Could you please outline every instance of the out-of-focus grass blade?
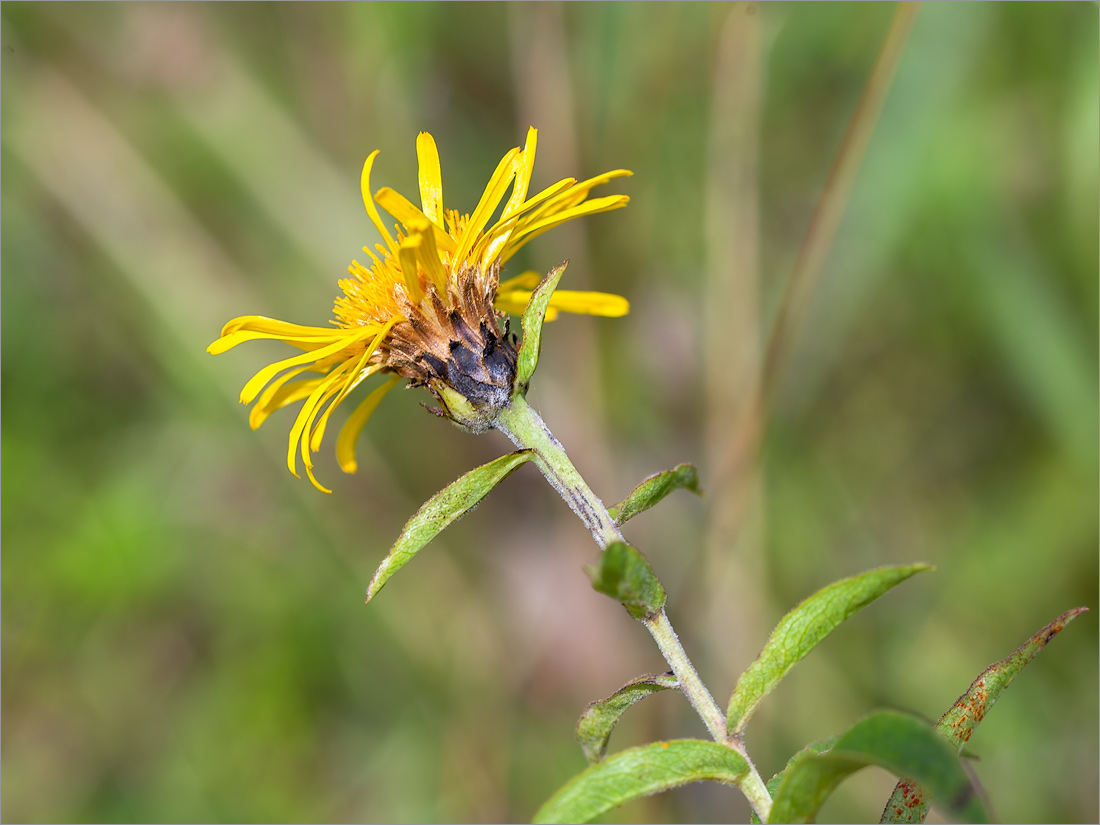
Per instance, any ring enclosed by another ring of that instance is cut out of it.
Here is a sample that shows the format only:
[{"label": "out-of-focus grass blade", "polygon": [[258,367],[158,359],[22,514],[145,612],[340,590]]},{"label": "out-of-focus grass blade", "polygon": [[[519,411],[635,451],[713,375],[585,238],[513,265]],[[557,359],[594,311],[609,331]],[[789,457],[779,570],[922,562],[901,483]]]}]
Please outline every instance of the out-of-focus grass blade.
[{"label": "out-of-focus grass blade", "polygon": [[653,506],[675,489],[687,489],[700,494],[697,471],[694,465],[689,463],[682,463],[674,468],[649,477],[640,484],[621,502],[607,510],[616,524],[620,526],[636,515]]},{"label": "out-of-focus grass blade", "polygon": [[517,359],[517,370],[514,385],[514,393],[522,395],[526,393],[530,380],[537,366],[541,344],[541,331],[550,299],[568,264],[568,260],[553,269],[533,292],[521,319],[522,339]]},{"label": "out-of-focus grass blade", "polygon": [[531,459],[530,451],[519,451],[501,457],[468,472],[429,499],[406,524],[399,538],[373,576],[367,591],[367,604],[394,574],[402,567],[421,549],[443,530],[475,507],[493,488],[522,464]]},{"label": "out-of-focus grass blade", "polygon": [[821,806],[842,780],[866,766],[877,765],[899,776],[918,777],[939,807],[947,814],[967,822],[989,822],[981,795],[971,781],[951,746],[925,722],[913,716],[893,711],[880,711],[858,722],[837,740],[831,749],[822,753],[805,755],[788,766],[776,792],[768,822],[775,823],[801,823],[812,822]]},{"label": "out-of-focus grass blade", "polygon": [[[993,664],[979,675],[965,692],[940,719],[934,729],[960,754],[976,727],[996,701],[1000,694],[1033,658],[1071,621],[1088,608],[1080,607],[1068,611],[1044,627],[1008,657]],[[887,803],[880,821],[884,823],[921,823],[926,818],[930,805],[923,788],[910,779],[904,779],[897,784]]]},{"label": "out-of-focus grass blade", "polygon": [[788,671],[843,621],[890,589],[916,573],[931,569],[926,563],[913,565],[879,568],[829,585],[805,600],[781,620],[757,658],[740,677],[731,696],[727,713],[727,726],[730,734],[740,734],[760,701],[775,687]]},{"label": "out-of-focus grass blade", "polygon": [[588,705],[579,720],[576,729],[576,736],[589,763],[596,764],[604,758],[609,738],[616,724],[629,707],[654,693],[678,687],[678,681],[672,672],[662,674],[650,674],[635,678],[607,698],[595,701]]},{"label": "out-of-focus grass blade", "polygon": [[614,542],[601,553],[598,564],[587,567],[586,571],[592,580],[594,589],[621,602],[633,618],[644,619],[659,612],[665,604],[666,594],[648,562],[638,550],[623,542]]},{"label": "out-of-focus grass blade", "polygon": [[535,823],[576,823],[585,822],[612,808],[640,797],[698,781],[715,781],[736,786],[750,769],[746,761],[732,749],[712,742],[694,739],[686,739],[655,743],[622,751],[587,769],[576,776],[560,789],[536,812]]}]

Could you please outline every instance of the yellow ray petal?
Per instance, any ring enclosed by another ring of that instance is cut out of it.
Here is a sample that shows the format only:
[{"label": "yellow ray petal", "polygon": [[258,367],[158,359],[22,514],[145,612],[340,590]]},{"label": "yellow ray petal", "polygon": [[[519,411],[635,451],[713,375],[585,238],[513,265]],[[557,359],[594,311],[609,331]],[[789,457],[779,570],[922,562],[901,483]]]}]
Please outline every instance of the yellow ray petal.
[{"label": "yellow ray petal", "polygon": [[250,411],[249,422],[251,429],[257,430],[270,414],[288,404],[308,396],[322,379],[316,378],[303,380],[287,385],[288,381],[304,372],[308,372],[311,367],[307,366],[291,370],[277,378],[266,387]]},{"label": "yellow ray petal", "polygon": [[263,316],[241,316],[226,323],[221,332],[222,336],[241,330],[249,330],[260,332],[273,333],[277,335],[304,336],[316,335],[321,337],[332,334],[332,327],[303,326]]},{"label": "yellow ray petal", "polygon": [[426,215],[406,198],[394,190],[388,187],[383,187],[375,195],[375,201],[407,227],[420,223],[424,223],[432,228],[437,246],[449,252],[453,252],[456,246],[454,239],[439,226],[429,220]]},{"label": "yellow ray petal", "polygon": [[[418,249],[418,257],[420,264],[426,271],[441,297],[447,300],[447,271],[441,260],[435,243],[436,233],[429,230],[435,228],[425,220],[411,224],[410,229],[422,239]],[[449,235],[447,240],[451,240]]]},{"label": "yellow ray petal", "polygon": [[521,289],[532,290],[538,286],[543,277],[537,272],[533,270],[528,270],[518,275],[501,282],[499,286],[499,291],[505,291],[515,289]]},{"label": "yellow ray petal", "polygon": [[335,392],[334,386],[345,377],[345,369],[338,368],[323,378],[309,395],[299,412],[291,429],[288,441],[287,465],[292,474],[298,477],[296,466],[296,449],[301,445],[304,453],[305,441],[303,435],[317,408],[323,402],[322,398]]},{"label": "yellow ray petal", "polygon": [[421,236],[417,234],[406,238],[401,242],[398,255],[404,280],[409,293],[410,298],[414,304],[419,304],[423,297],[423,291],[420,287],[419,282],[417,262],[417,251],[421,244]]},{"label": "yellow ray petal", "polygon": [[241,402],[247,404],[254,399],[262,387],[283,370],[320,360],[336,354],[370,336],[377,333],[378,327],[367,325],[353,332],[347,331],[345,339],[325,347],[274,363],[260,370],[246,384],[241,393]]},{"label": "yellow ray petal", "polygon": [[348,376],[337,398],[331,403],[322,416],[315,427],[311,426],[309,438],[310,448],[314,452],[318,451],[326,428],[328,419],[332,412],[354,388],[366,378],[382,369],[382,365],[367,366],[368,360],[380,344],[395,322],[392,321],[385,326],[372,343],[364,352],[354,367],[348,370]]},{"label": "yellow ray petal", "polygon": [[478,236],[485,227],[489,219],[499,204],[516,171],[514,161],[519,152],[518,146],[511,150],[503,157],[485,189],[481,199],[463,230],[454,259],[454,266],[460,266],[472,248]]},{"label": "yellow ray petal", "polygon": [[[621,317],[629,313],[629,302],[624,297],[610,293],[583,291],[556,290],[549,300],[548,308],[555,311],[553,315],[548,312],[546,320],[553,320],[558,311],[607,317]],[[498,309],[516,314],[522,314],[532,294],[530,290],[515,289],[503,294],[499,293],[493,305]]]},{"label": "yellow ray petal", "polygon": [[337,439],[336,451],[338,462],[345,473],[353,473],[357,471],[357,462],[354,454],[358,439],[366,423],[384,396],[401,380],[401,376],[393,376],[384,384],[374,389],[349,417],[341,429]]},{"label": "yellow ray petal", "polygon": [[442,227],[443,223],[442,215],[443,203],[440,162],[437,148],[433,136],[425,131],[418,135],[416,144],[419,169],[419,182],[423,212],[432,222]]},{"label": "yellow ray petal", "polygon": [[371,220],[392,252],[396,248],[396,244],[383,223],[372,199],[370,185],[370,174],[373,163],[380,150],[375,150],[370,154],[365,162],[361,176],[361,191],[366,209]]},{"label": "yellow ray petal", "polygon": [[527,136],[524,151],[516,158],[516,170],[514,187],[510,197],[502,213],[502,219],[511,218],[512,213],[518,210],[525,200],[529,186],[534,163],[537,140],[537,131],[534,127],[530,127]]},{"label": "yellow ray petal", "polygon": [[549,229],[575,218],[623,207],[629,202],[629,197],[623,195],[593,199],[561,212],[556,213],[533,224],[517,228],[513,233],[508,243],[499,256],[502,263],[509,259],[528,242]]},{"label": "yellow ray petal", "polygon": [[206,351],[211,354],[220,354],[244,342],[261,339],[281,340],[307,350],[315,350],[345,338],[347,333],[337,328],[330,328],[324,331],[324,335],[294,336],[278,333],[266,333],[247,330],[242,330],[225,335],[211,343]]}]

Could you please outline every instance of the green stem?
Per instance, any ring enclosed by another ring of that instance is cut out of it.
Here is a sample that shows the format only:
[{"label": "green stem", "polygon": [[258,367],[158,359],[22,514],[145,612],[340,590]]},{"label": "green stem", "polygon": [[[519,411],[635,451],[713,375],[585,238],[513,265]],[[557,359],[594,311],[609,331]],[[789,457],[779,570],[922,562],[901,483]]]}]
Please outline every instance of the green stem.
[{"label": "green stem", "polygon": [[527,403],[523,396],[516,396],[510,405],[500,412],[495,421],[495,427],[508,436],[517,447],[534,452],[534,461],[542,473],[589,530],[602,549],[624,538],[605,507],[573,465],[560,442],[554,437],[541,418]]},{"label": "green stem", "polygon": [[[494,423],[518,448],[532,450],[535,464],[590,531],[601,550],[613,543],[625,540],[604,505],[587,484],[569,459],[562,445],[552,434],[541,418],[522,397],[517,395],[509,406],[499,413]],[[681,688],[716,742],[737,751],[748,763],[750,770],[740,787],[761,820],[766,823],[770,813],[772,801],[764,783],[748,755],[741,740],[728,734],[725,716],[702,681],[683,648],[663,608],[657,613],[642,620],[678,679]]]}]

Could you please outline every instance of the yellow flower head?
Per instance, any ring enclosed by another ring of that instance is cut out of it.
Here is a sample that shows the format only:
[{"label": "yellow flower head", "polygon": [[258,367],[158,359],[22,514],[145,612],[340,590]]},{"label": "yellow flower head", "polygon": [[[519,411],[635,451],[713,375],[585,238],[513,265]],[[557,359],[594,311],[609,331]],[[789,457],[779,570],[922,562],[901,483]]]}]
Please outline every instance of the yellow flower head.
[{"label": "yellow flower head", "polygon": [[[370,266],[353,261],[335,304],[333,327],[302,326],[259,316],[243,316],[230,321],[207,351],[216,355],[250,339],[281,339],[305,352],[264,367],[242,388],[241,403],[254,403],[249,420],[254,430],[276,409],[304,399],[289,436],[288,467],[297,477],[296,453],[300,452],[310,479],[317,488],[329,493],[314,477],[311,453],[318,451],[331,412],[365,379],[382,372],[391,376],[363,399],[345,423],[335,443],[338,462],[345,472],[356,472],[355,446],[362,427],[387,391],[403,378],[412,386],[427,386],[445,408],[440,413],[471,426],[448,408],[443,396],[457,390],[477,411],[493,411],[508,403],[515,374],[516,346],[505,312],[521,313],[540,277],[532,271],[500,283],[501,266],[532,238],[571,219],[624,206],[630,198],[620,195],[589,199],[592,188],[631,172],[619,169],[582,182],[568,177],[528,198],[536,145],[536,129],[530,128],[524,149],[513,148],[499,163],[473,213],[444,209],[439,157],[433,137],[423,132],[417,138],[421,208],[388,187],[371,195],[369,175],[378,150],[367,157],[360,180],[367,213],[383,239],[374,252],[364,247]],[[625,298],[602,293],[556,291],[546,312],[549,320],[561,311],[620,317],[629,310]],[[376,203],[399,221],[392,234],[380,218]],[[491,220],[511,186],[511,193],[497,220]],[[318,377],[297,378],[308,371]]]}]

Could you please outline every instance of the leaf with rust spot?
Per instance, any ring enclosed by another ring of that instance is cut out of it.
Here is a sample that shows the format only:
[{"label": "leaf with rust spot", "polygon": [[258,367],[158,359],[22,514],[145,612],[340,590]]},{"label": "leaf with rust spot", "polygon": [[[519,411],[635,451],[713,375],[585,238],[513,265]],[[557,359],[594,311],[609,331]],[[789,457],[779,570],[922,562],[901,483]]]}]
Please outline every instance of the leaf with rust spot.
[{"label": "leaf with rust spot", "polygon": [[[1010,656],[993,664],[979,675],[965,692],[943,716],[935,726],[937,733],[944,737],[957,753],[961,753],[976,727],[996,701],[1000,694],[1035,656],[1071,621],[1088,608],[1080,607],[1068,611],[1040,630]],[[927,815],[930,805],[921,787],[907,778],[898,783],[886,805],[880,823],[922,823]]]},{"label": "leaf with rust spot", "polygon": [[916,776],[927,785],[936,802],[949,816],[969,822],[988,822],[989,818],[981,795],[963,767],[952,747],[933,731],[928,723],[911,715],[892,711],[879,711],[858,722],[836,740],[828,751],[797,756],[785,770],[775,794],[769,823],[800,823],[813,822],[823,803],[843,780],[865,767],[875,765],[884,768],[898,776]]}]

